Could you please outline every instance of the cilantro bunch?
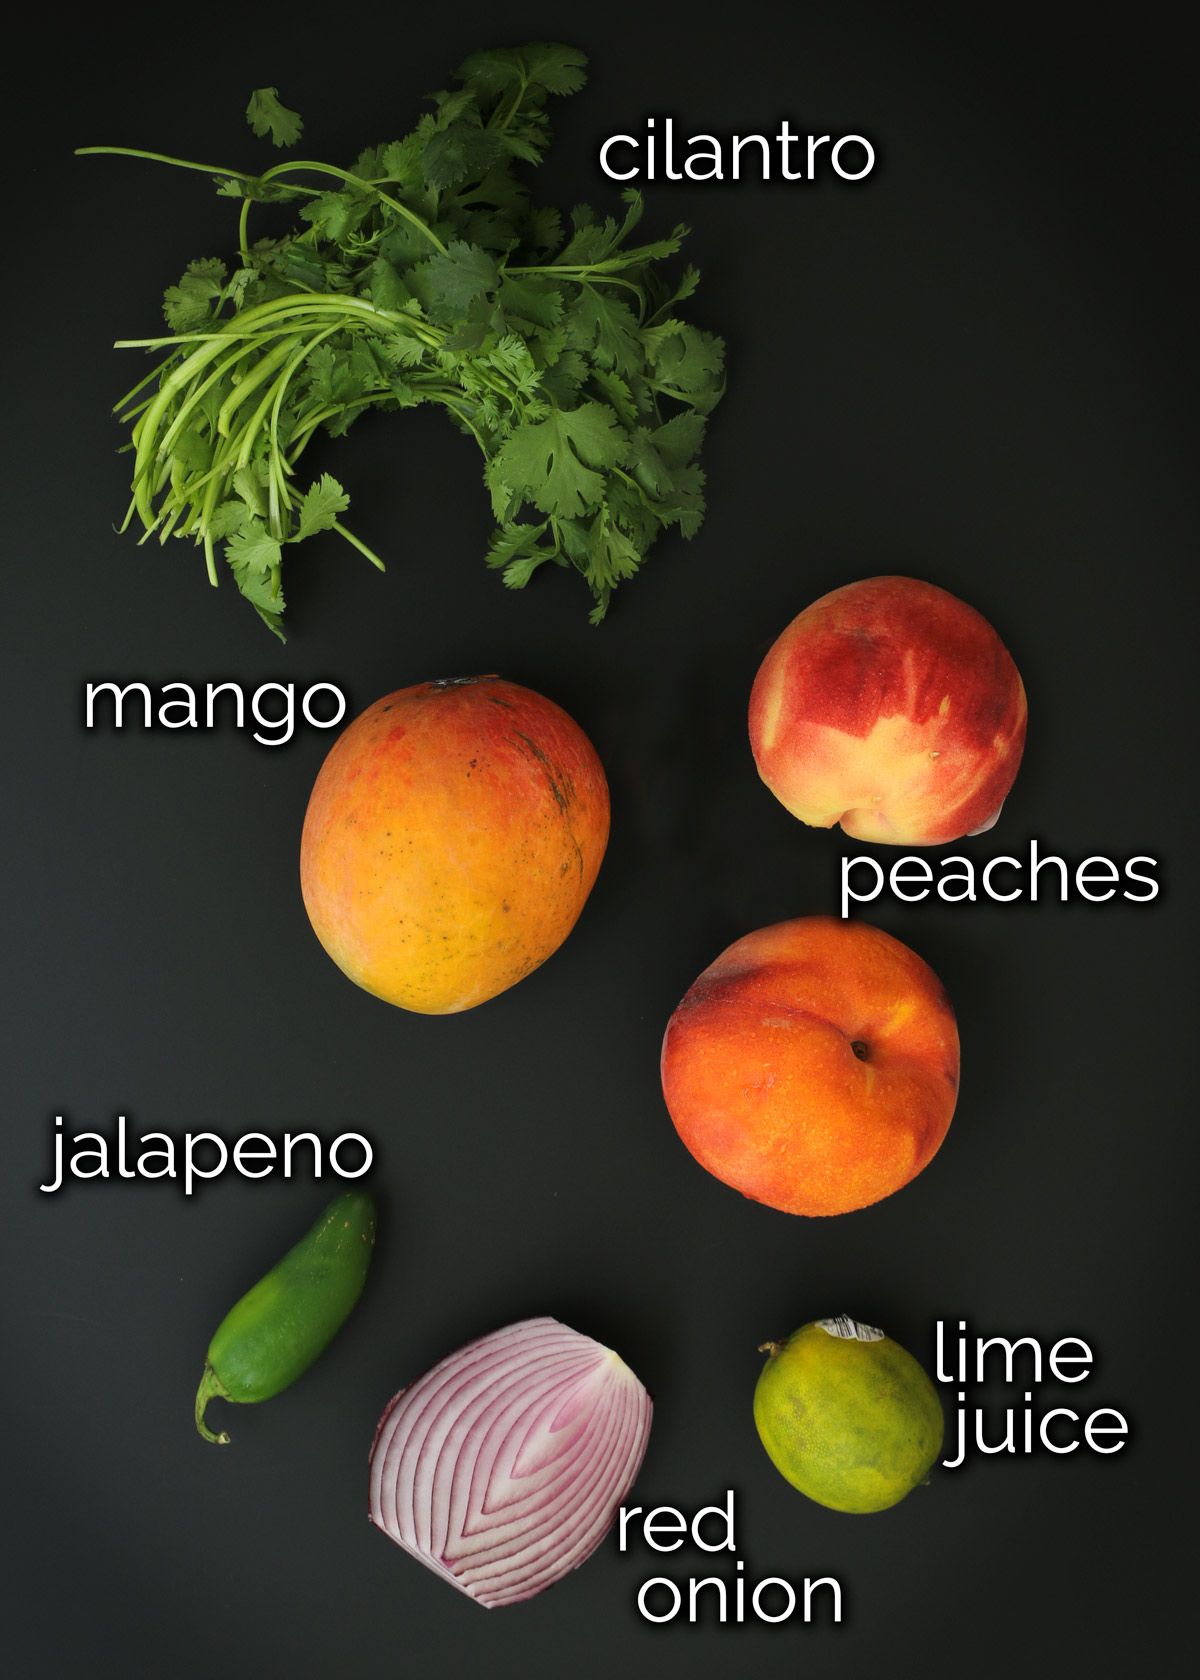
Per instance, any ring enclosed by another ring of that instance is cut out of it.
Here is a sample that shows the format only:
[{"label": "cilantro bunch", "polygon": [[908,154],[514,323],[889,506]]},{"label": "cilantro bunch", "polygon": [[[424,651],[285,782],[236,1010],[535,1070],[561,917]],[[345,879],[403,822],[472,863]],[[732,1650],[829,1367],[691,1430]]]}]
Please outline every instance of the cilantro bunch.
[{"label": "cilantro bunch", "polygon": [[[283,549],[321,530],[334,529],[382,569],[382,562],[341,523],[350,498],[329,473],[301,489],[297,463],[317,430],[339,437],[366,409],[399,410],[434,401],[481,446],[496,528],[486,559],[517,589],[547,560],[580,572],[594,596],[593,623],[603,617],[615,587],[633,574],[664,527],[692,537],[704,517],[703,474],[697,462],[707,415],[722,394],[723,343],[678,316],[699,277],[690,267],[671,285],[660,265],[679,250],[686,228],[650,244],[631,244],[643,203],[630,189],[621,223],[579,205],[565,228],[557,211],[533,205],[520,171],[541,158],[550,137],[546,103],[583,86],[585,57],[567,46],[538,44],[473,54],[406,138],[364,151],[348,170],[309,160],[279,163],[255,175],[122,148],[84,148],[156,159],[216,175],[219,194],[242,200],[237,266],[210,259],[192,263],[164,300],[171,336],[122,343],[168,354],[115,408],[132,430],[133,498],[123,529],[137,518],[149,535],[190,537],[205,550],[210,582],[218,582],[214,545],[221,541],[237,587],[281,637]],[[254,93],[246,114],[255,132],[287,147],[300,140],[302,121],[267,88]],[[282,237],[249,241],[249,210],[262,201],[296,203],[300,225]]]}]

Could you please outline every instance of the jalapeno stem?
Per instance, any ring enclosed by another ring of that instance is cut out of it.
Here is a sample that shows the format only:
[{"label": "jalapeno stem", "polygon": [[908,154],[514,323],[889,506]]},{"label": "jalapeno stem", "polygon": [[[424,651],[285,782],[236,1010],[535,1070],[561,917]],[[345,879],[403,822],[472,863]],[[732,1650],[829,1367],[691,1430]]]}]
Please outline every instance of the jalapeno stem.
[{"label": "jalapeno stem", "polygon": [[214,1397],[229,1399],[229,1394],[207,1360],[196,1397],[195,1418],[197,1429],[204,1439],[215,1444],[228,1444],[230,1437],[224,1430],[219,1434],[212,1432],[206,1424],[205,1413],[209,1401]]}]

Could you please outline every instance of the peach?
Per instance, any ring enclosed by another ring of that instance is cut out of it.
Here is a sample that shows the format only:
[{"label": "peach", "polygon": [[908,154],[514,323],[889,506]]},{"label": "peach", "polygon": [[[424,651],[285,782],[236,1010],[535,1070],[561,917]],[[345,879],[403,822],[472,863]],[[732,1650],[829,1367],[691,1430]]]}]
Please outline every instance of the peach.
[{"label": "peach", "polygon": [[854,839],[901,845],[937,845],[992,826],[1018,772],[1026,733],[1026,698],[1016,665],[990,624],[973,608],[934,585],[904,577],[879,577],[844,586],[822,597],[797,616],[770,649],[755,678],[749,708],[750,741],[760,776],[785,807],[807,825],[827,828],[839,824]]},{"label": "peach", "polygon": [[831,1215],[862,1208],[898,1191],[924,1168],[938,1149],[952,1119],[958,1087],[959,1045],[953,1010],[937,977],[915,953],[881,929],[828,917],[805,917],[764,928],[733,943],[693,984],[667,1024],[661,1063],[664,1098],[685,1146],[708,1171],[749,1198],[794,1214]]},{"label": "peach", "polygon": [[593,747],[579,726],[551,700],[494,676],[422,683],[386,696],[357,718],[336,741],[316,779],[306,814],[301,845],[301,885],[307,913],[325,950],[352,980],[372,994],[406,1009],[439,1015],[471,1008],[510,987],[546,960],[568,936],[596,879],[609,833],[609,796],[604,772]]}]

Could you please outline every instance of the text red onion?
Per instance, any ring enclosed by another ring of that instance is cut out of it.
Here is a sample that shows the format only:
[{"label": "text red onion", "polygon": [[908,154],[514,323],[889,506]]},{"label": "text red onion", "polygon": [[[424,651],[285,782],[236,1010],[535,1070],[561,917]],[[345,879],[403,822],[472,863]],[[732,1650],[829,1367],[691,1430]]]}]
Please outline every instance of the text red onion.
[{"label": "text red onion", "polygon": [[544,1316],[509,1325],[458,1350],[392,1399],[379,1424],[370,1457],[369,1519],[406,1550],[484,1606],[493,1607],[530,1598],[580,1565],[603,1539],[640,1468],[649,1434],[653,1404],[644,1387],[613,1351],[553,1319]]}]

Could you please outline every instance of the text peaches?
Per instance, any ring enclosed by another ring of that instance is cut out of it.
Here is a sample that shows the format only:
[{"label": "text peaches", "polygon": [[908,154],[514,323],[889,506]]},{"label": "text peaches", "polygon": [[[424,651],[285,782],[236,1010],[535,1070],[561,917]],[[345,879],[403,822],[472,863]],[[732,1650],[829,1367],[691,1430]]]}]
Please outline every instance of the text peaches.
[{"label": "text peaches", "polygon": [[419,684],[384,697],[354,721],[336,742],[317,777],[306,815],[301,848],[301,880],[305,905],[321,944],[348,976],[374,995],[412,1011],[437,1014],[466,1010],[504,991],[545,961],[570,933],[597,876],[609,832],[609,795],[602,766],[586,734],[557,705],[524,687],[489,676]]},{"label": "text peaches", "polygon": [[1027,698],[1013,659],[990,624],[969,605],[933,585],[906,577],[879,577],[851,584],[827,594],[798,615],[769,650],[753,685],[749,714],[751,745],[761,778],[791,813],[813,827],[841,826],[854,839],[902,845],[936,845],[984,830],[993,824],[1017,774],[1025,739]]},{"label": "text peaches", "polygon": [[953,1010],[937,977],[915,953],[889,935],[866,924],[809,916],[765,928],[733,943],[693,984],[667,1024],[662,1053],[662,1084],[667,1107],[684,1144],[709,1172],[753,1200],[796,1215],[833,1215],[868,1206],[901,1188],[924,1168],[942,1143],[956,1106],[960,1050]]}]

